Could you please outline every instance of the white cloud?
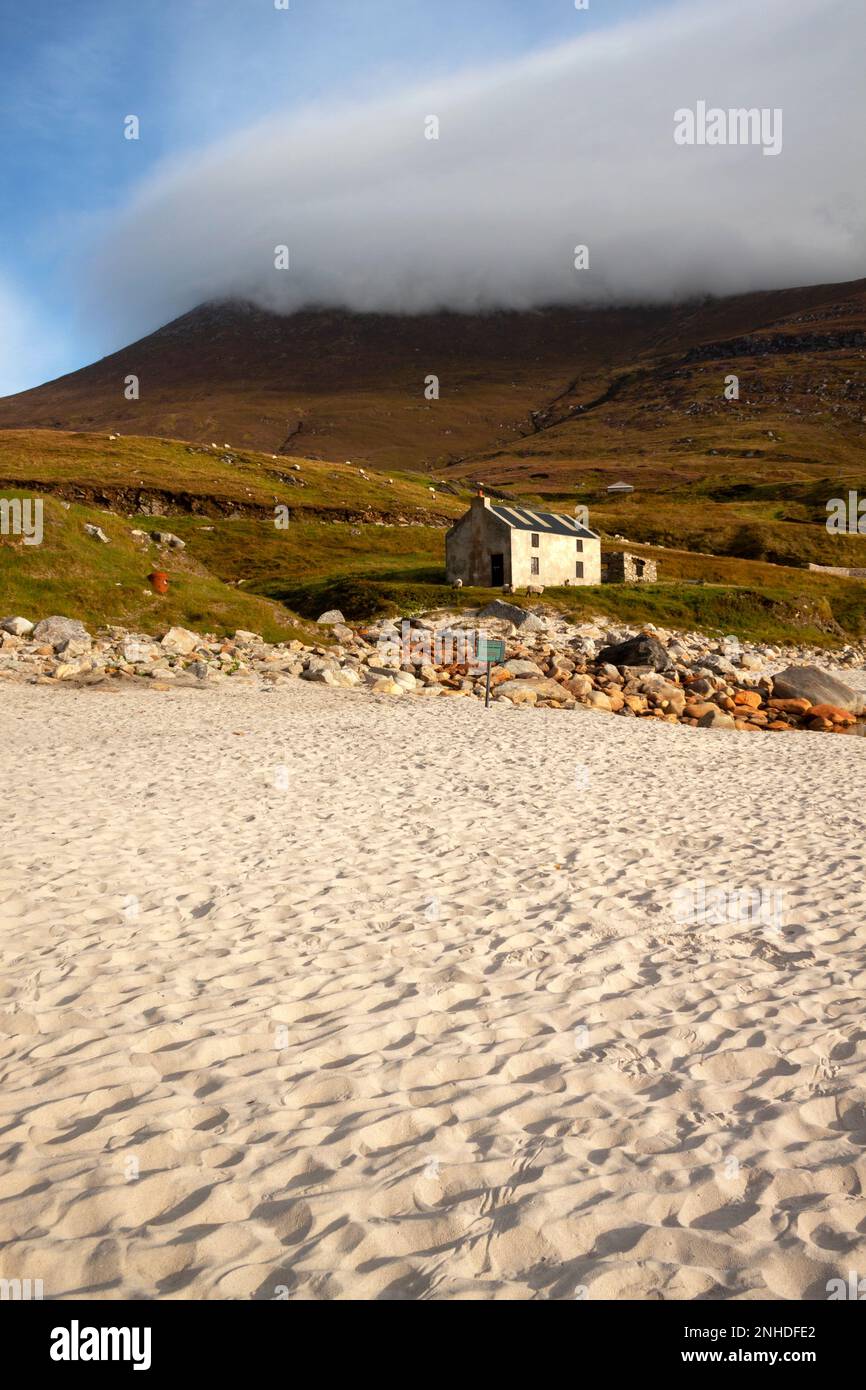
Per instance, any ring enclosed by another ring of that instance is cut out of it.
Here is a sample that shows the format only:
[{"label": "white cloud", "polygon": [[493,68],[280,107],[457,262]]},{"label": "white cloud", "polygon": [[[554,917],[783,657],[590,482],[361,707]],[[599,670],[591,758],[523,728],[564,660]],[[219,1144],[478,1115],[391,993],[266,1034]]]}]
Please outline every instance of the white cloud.
[{"label": "white cloud", "polygon": [[[527,59],[364,106],[324,107],[260,124],[151,176],[114,224],[100,251],[93,289],[115,332],[142,332],[207,299],[236,295],[284,312],[312,304],[385,311],[527,307],[550,302],[659,300],[853,278],[866,273],[862,0],[690,0],[687,4]],[[759,147],[680,147],[674,141],[674,112],[702,99],[717,107],[782,108],[785,144],[778,158],[764,158]],[[590,271],[573,270],[574,246],[590,246]],[[424,139],[424,119],[432,113],[442,122],[439,141]],[[274,269],[274,247],[290,246],[291,270]]]}]

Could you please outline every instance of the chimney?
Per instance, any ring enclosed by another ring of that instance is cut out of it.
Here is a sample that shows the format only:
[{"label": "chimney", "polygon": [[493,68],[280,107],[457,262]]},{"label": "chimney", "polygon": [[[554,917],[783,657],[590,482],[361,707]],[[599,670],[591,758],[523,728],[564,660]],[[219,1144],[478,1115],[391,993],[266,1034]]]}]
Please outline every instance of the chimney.
[{"label": "chimney", "polygon": [[473,512],[480,511],[484,509],[489,509],[490,505],[490,500],[485,496],[482,484],[478,484],[476,495],[472,499],[472,508]]}]

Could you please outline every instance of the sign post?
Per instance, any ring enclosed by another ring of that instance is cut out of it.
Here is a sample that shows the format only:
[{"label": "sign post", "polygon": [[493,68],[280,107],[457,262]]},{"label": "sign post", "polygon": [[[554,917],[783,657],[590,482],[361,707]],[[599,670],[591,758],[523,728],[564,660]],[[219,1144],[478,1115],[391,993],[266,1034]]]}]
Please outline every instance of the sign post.
[{"label": "sign post", "polygon": [[486,664],[486,679],[485,708],[489,708],[490,698],[490,678],[492,665],[500,663],[505,659],[505,642],[501,639],[492,639],[481,636],[478,640],[478,659],[480,663]]}]

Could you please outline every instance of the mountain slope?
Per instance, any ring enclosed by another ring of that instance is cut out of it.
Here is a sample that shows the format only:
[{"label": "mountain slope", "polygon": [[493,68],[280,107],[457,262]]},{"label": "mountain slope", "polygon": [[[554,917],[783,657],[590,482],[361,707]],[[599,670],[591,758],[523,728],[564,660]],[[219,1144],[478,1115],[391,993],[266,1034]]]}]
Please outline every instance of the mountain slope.
[{"label": "mountain slope", "polygon": [[[311,312],[282,317],[243,304],[214,304],[201,307],[102,361],[30,391],[0,401],[0,426],[119,431],[315,458],[355,461],[387,470],[433,468],[515,486],[536,475],[535,492],[586,481],[587,470],[601,477],[634,465],[658,481],[686,476],[696,462],[706,470],[711,450],[732,450],[737,459],[755,445],[752,428],[787,427],[795,438],[790,457],[810,465],[829,454],[845,465],[866,440],[864,381],[866,361],[866,281],[662,307],[546,310],[465,316],[448,313],[411,317]],[[725,372],[741,371],[745,396],[734,411],[721,397]],[[425,382],[432,374],[440,378],[440,400],[425,399]],[[124,399],[125,378],[139,377],[140,400]]]}]

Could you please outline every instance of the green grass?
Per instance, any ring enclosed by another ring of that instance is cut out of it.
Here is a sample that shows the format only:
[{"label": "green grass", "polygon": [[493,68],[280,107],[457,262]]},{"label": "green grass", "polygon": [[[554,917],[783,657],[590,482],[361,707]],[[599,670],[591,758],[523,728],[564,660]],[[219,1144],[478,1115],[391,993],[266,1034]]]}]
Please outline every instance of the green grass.
[{"label": "green grass", "polygon": [[[156,632],[172,623],[223,632],[246,626],[274,640],[288,635],[313,636],[303,623],[336,606],[352,620],[440,607],[464,608],[502,596],[497,590],[452,589],[444,582],[445,526],[448,516],[462,514],[467,500],[439,493],[432,514],[427,479],[393,474],[393,484],[344,465],[302,462],[301,473],[309,488],[291,487],[268,470],[286,470],[289,461],[239,453],[231,467],[175,441],[124,439],[108,446],[101,436],[19,431],[0,434],[0,495],[34,495],[2,484],[4,472],[54,489],[45,496],[45,542],[30,548],[8,538],[0,542],[0,609],[36,618],[58,611],[93,625],[111,622]],[[596,528],[629,536],[629,548],[658,561],[659,584],[546,590],[543,601],[568,614],[734,633],[753,640],[831,645],[866,635],[866,583],[811,572],[799,566],[813,556],[818,563],[866,564],[866,537],[830,537],[822,523],[825,483],[802,482],[780,496],[778,484],[728,483],[719,478],[688,487],[595,508],[590,517]],[[187,543],[183,553],[141,546],[131,538],[131,529],[171,529]],[[136,514],[131,488],[155,489],[169,498],[166,517]],[[159,560],[172,576],[168,597],[154,597],[145,577]],[[274,525],[273,496],[287,499],[294,516],[286,530]],[[99,524],[112,539],[107,547],[84,535],[84,522]],[[792,554],[797,564],[774,565],[759,557],[769,552]],[[63,504],[57,491],[86,498]]]},{"label": "green grass", "polygon": [[275,505],[286,504],[293,512],[319,514],[334,518],[345,512],[438,521],[445,525],[465,510],[465,502],[446,492],[431,493],[429,480],[409,473],[368,473],[366,478],[352,465],[268,455],[247,450],[231,450],[232,463],[224,462],[225,452],[174,440],[124,436],[112,442],[107,435],[49,430],[0,430],[0,488],[37,484],[58,495],[96,501],[117,510],[131,510],[135,492],[163,493],[176,501],[169,511],[194,511],[207,516],[230,515],[236,508],[272,514]]},{"label": "green grass", "polygon": [[[310,630],[280,604],[225,584],[184,552],[161,550],[153,543],[137,543],[129,533],[138,524],[91,508],[71,504],[67,507],[50,496],[44,501],[44,537],[41,545],[25,545],[21,539],[0,537],[0,606],[3,616],[19,614],[35,621],[54,613],[80,619],[91,630],[108,623],[158,634],[173,624],[223,634],[242,628],[258,631],[270,641],[310,640]],[[154,595],[146,577],[155,568],[163,568],[170,576],[170,589],[166,596]],[[110,539],[108,546],[89,537],[83,530],[86,521],[100,526]],[[1,496],[23,495],[4,488]]]}]

